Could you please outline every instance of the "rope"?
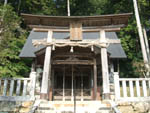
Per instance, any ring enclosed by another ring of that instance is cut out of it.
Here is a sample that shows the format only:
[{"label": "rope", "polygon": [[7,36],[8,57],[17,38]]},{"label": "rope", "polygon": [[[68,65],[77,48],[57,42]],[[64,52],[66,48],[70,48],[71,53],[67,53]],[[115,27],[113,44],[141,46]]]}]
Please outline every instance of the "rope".
[{"label": "rope", "polygon": [[89,43],[85,43],[71,42],[67,42],[62,44],[62,43],[49,42],[51,43],[46,42],[46,40],[34,40],[33,42],[33,46],[37,47],[41,45],[49,46],[64,47],[69,46],[73,47],[78,46],[76,47],[81,47],[85,48],[95,46],[93,45],[98,45],[102,47],[107,47],[110,45],[108,43],[104,44],[106,43],[100,43],[97,41],[96,41]]}]

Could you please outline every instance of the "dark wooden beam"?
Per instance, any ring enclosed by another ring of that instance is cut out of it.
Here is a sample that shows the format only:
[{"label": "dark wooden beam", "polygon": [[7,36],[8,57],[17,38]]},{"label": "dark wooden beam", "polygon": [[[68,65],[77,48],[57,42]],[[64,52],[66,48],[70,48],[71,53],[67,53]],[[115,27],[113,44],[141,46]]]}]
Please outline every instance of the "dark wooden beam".
[{"label": "dark wooden beam", "polygon": [[94,56],[94,54],[92,53],[81,53],[83,54],[79,53],[73,53],[75,54],[69,53],[58,53],[60,54],[56,54],[52,56],[52,59],[59,57],[75,57],[88,58],[93,58]]},{"label": "dark wooden beam", "polygon": [[80,65],[93,65],[94,64],[93,61],[87,60],[81,60],[75,61],[69,60],[71,61],[66,60],[68,61],[62,60],[55,60],[51,63],[54,65],[55,64],[66,64],[71,65],[69,64]]}]

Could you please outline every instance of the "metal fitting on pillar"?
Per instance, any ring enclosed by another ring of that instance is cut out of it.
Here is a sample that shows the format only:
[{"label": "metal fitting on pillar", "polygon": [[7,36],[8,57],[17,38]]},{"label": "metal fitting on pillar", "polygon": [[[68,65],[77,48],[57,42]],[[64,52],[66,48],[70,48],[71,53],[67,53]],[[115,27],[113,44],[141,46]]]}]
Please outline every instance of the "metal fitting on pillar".
[{"label": "metal fitting on pillar", "polygon": [[55,49],[55,45],[53,45],[52,48],[53,52]]},{"label": "metal fitting on pillar", "polygon": [[73,53],[74,51],[73,47],[71,47],[70,52]]},{"label": "metal fitting on pillar", "polygon": [[94,49],[93,44],[91,47],[91,50],[93,53]]}]

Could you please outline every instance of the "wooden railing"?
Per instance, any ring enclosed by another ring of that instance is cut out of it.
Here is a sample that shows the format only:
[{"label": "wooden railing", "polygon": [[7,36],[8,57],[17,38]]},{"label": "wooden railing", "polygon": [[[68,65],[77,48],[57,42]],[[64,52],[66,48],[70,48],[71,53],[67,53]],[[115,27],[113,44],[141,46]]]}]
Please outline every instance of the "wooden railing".
[{"label": "wooden railing", "polygon": [[30,78],[0,78],[0,101],[23,101],[34,100],[35,85],[36,79],[36,74],[37,73],[33,72],[30,74]]},{"label": "wooden railing", "polygon": [[118,101],[149,101],[150,99],[150,78],[119,78],[119,77],[118,73],[114,73],[114,78],[115,94],[115,99]]}]

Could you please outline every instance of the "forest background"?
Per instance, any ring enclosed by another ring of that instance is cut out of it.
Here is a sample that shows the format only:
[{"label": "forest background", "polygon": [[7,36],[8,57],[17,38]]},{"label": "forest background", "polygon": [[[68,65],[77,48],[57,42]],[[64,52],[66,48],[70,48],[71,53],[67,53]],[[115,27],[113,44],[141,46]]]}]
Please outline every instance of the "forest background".
[{"label": "forest background", "polygon": [[[0,77],[16,77],[27,76],[30,71],[31,65],[31,59],[20,59],[19,54],[26,40],[30,30],[26,27],[20,15],[22,13],[37,14],[44,15],[59,16],[63,16],[67,15],[67,0],[6,0],[9,2],[4,7],[4,0],[0,0],[0,14],[1,22],[0,27],[1,31],[0,34]],[[82,16],[97,15],[112,14],[127,13],[132,12],[134,15],[130,18],[128,26],[117,33],[119,38],[121,39],[121,42],[127,56],[127,59],[120,60],[120,77],[139,77],[143,76],[144,71],[144,67],[142,61],[142,55],[141,51],[140,44],[134,12],[133,1],[131,0],[70,0],[71,16]],[[143,28],[146,28],[147,32],[148,40],[150,37],[150,0],[137,0],[139,9],[140,16]]]}]

